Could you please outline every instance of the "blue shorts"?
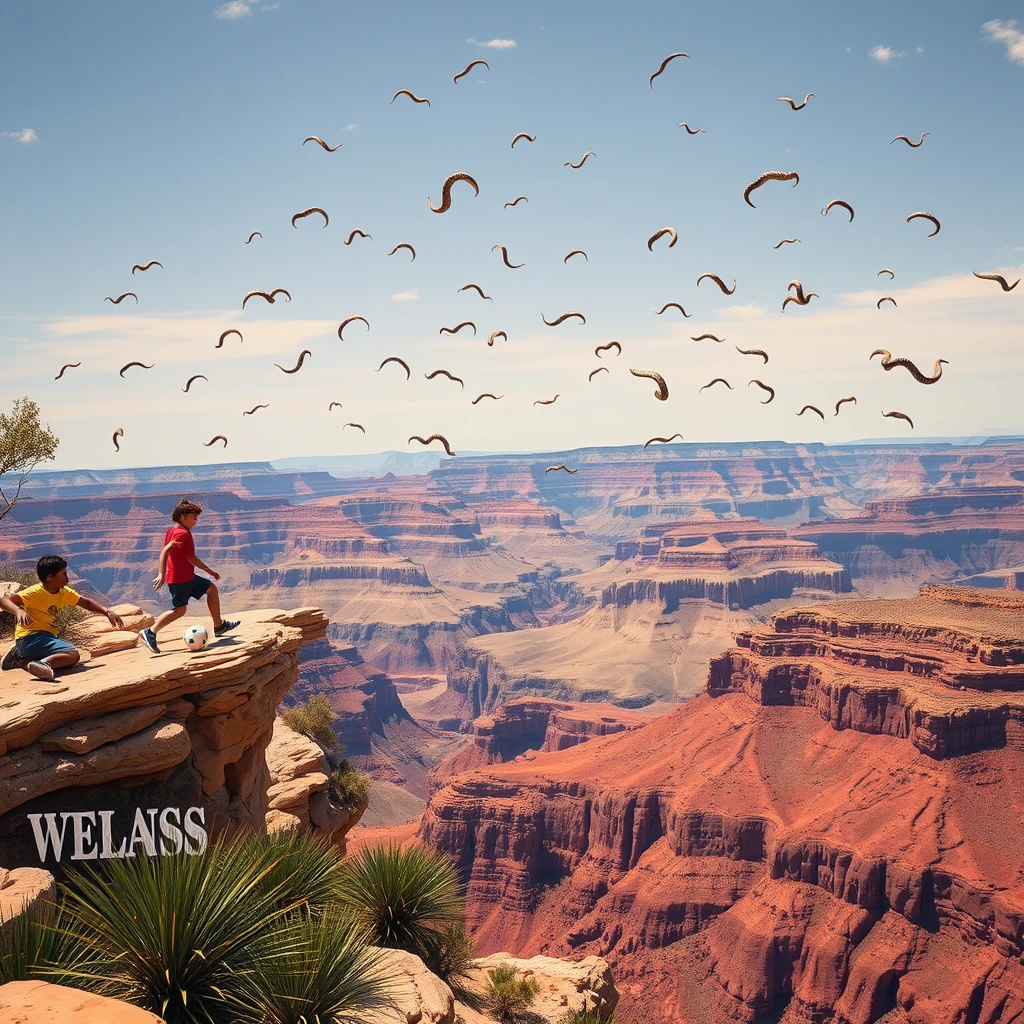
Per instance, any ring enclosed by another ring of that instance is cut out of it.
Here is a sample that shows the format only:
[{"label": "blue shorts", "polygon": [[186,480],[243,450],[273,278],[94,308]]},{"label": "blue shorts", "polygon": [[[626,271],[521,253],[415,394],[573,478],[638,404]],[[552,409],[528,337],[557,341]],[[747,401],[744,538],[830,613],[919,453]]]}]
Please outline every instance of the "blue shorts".
[{"label": "blue shorts", "polygon": [[210,579],[196,575],[192,580],[180,583],[168,583],[168,588],[172,601],[172,609],[187,606],[189,600],[197,600],[202,598],[206,593],[212,582]]},{"label": "blue shorts", "polygon": [[17,640],[15,645],[19,655],[30,661],[38,661],[53,655],[71,653],[78,653],[76,647],[68,641],[62,639],[47,631],[36,631],[23,636]]}]

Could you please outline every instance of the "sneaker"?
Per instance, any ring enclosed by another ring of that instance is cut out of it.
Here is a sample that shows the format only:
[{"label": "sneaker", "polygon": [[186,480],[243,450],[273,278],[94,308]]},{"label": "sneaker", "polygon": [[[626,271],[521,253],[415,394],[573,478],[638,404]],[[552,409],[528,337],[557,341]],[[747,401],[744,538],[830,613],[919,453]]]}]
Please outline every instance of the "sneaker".
[{"label": "sneaker", "polygon": [[0,671],[6,671],[14,669],[23,668],[28,664],[28,660],[19,654],[15,645],[12,645],[4,655],[0,663]]},{"label": "sneaker", "polygon": [[139,635],[141,640],[150,651],[155,654],[160,654],[156,634],[148,627],[140,631]]},{"label": "sneaker", "polygon": [[215,627],[214,632],[218,638],[235,629],[240,625],[240,620],[223,620],[219,627]]},{"label": "sneaker", "polygon": [[38,679],[49,682],[54,681],[54,671],[52,667],[44,662],[40,661],[32,661],[26,665],[28,672]]}]

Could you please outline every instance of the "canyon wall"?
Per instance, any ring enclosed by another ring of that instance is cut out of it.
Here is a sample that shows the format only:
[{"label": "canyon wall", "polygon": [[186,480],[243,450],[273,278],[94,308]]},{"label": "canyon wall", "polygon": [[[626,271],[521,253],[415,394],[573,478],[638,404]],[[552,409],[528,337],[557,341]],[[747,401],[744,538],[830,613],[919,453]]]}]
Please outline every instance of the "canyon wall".
[{"label": "canyon wall", "polygon": [[452,855],[469,880],[470,918],[482,950],[511,946],[520,955],[601,955],[611,964],[626,1004],[616,1015],[627,1023],[758,1021],[786,1011],[786,1019],[869,1023],[895,1010],[907,1024],[971,1020],[1008,1024],[1024,1015],[1024,826],[1016,810],[1024,801],[1024,674],[1024,605],[1018,595],[935,587],[907,601],[846,601],[781,613],[768,626],[751,631],[711,666],[706,693],[639,729],[505,764],[480,765],[444,780],[429,801],[419,833],[423,842]]}]

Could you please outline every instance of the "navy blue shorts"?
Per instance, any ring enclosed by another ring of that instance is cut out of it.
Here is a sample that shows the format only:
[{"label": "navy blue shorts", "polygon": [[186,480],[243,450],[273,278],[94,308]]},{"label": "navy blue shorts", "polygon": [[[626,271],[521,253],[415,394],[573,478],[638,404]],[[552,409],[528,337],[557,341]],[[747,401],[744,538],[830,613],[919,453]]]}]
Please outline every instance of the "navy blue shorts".
[{"label": "navy blue shorts", "polygon": [[168,583],[168,588],[172,601],[172,609],[186,606],[190,600],[199,600],[205,595],[212,582],[210,579],[196,575],[191,581],[180,583]]},{"label": "navy blue shorts", "polygon": [[75,646],[47,631],[36,631],[23,636],[17,640],[15,645],[19,654],[30,661],[38,661],[52,655],[70,653],[77,653]]}]

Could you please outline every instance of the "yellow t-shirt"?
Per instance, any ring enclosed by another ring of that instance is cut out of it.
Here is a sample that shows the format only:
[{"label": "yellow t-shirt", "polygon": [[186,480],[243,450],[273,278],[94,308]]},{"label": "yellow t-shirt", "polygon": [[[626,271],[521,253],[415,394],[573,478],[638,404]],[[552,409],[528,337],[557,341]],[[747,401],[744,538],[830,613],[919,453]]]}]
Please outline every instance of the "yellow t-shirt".
[{"label": "yellow t-shirt", "polygon": [[16,593],[23,607],[31,615],[31,622],[26,626],[16,623],[15,632],[15,640],[34,632],[46,631],[56,635],[57,629],[54,623],[54,619],[60,609],[78,604],[81,595],[69,586],[65,586],[55,594],[48,592],[41,582]]}]

